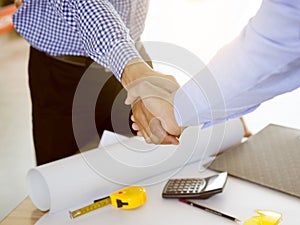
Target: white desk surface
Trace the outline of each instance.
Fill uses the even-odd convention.
[[[127,225],[152,225],[169,224],[176,225],[182,224],[197,225],[201,224],[220,225],[233,224],[234,222],[183,203],[173,199],[164,199],[160,196],[165,183],[165,182],[145,187],[147,192],[148,199],[145,205],[139,208],[130,211],[117,209],[110,206],[102,208],[73,220],[69,219],[63,221],[60,225],[65,224],[89,224],[96,219],[102,225],[118,224]],[[194,201],[211,208],[236,217],[244,222],[248,218],[255,215],[254,209],[266,209],[276,211],[282,213],[283,219],[280,225],[291,225],[298,224],[298,218],[300,210],[300,199],[268,188],[232,177],[229,178],[223,192],[207,200],[198,200]],[[182,171],[175,175],[175,177],[190,177],[199,176],[204,177],[216,173],[212,171],[199,172],[197,163],[185,167]],[[47,214],[37,225],[46,224],[54,224],[58,217],[65,217],[65,213],[54,214],[56,215]]]

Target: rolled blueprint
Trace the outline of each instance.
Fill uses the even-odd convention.
[[[199,168],[210,159],[211,156],[229,147],[241,142],[244,132],[242,124],[239,119],[235,119],[222,124],[217,125],[204,129],[197,127],[190,127],[186,129],[181,136],[179,145],[154,145],[145,143],[143,139],[139,138],[125,138],[116,134],[113,136],[116,143],[107,145],[102,145],[98,148],[76,155],[33,168],[28,172],[27,179],[27,183],[29,195],[32,201],[37,208],[43,211],[50,210],[50,213],[83,206],[95,199],[105,196],[125,186],[132,185],[138,185],[145,186],[154,184],[165,180],[173,176],[186,165],[193,162],[199,162]]]

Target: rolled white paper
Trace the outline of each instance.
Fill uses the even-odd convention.
[[[231,146],[241,142],[244,132],[240,119],[236,119],[223,124],[204,129],[197,127],[190,127],[186,129],[181,136],[180,141],[180,145],[150,145],[138,138],[130,138],[125,140],[116,135],[118,143],[113,144],[95,149],[73,156],[34,168],[29,171],[27,177],[27,183],[29,195],[32,201],[37,208],[43,211],[50,210],[50,213],[85,205],[95,199],[103,197],[124,186],[135,184],[144,186],[165,180],[173,175],[187,164],[197,161],[202,165],[212,155]]]

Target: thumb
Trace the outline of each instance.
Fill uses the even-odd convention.
[[[127,98],[125,100],[125,104],[127,105],[131,105],[139,98],[134,96],[133,96],[128,93],[127,94]]]
[[[135,103],[139,98],[140,97],[138,89],[139,89],[139,84],[134,84],[136,85],[131,85],[127,90],[127,96],[125,100],[125,104],[127,105],[131,105]]]

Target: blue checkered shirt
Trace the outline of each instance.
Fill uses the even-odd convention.
[[[24,0],[23,4],[16,12],[13,16],[13,21],[16,31],[22,36],[35,48],[54,56],[63,55],[72,55],[89,56],[95,61],[113,72],[120,81],[123,69],[130,59],[141,58],[134,45],[134,41],[139,38],[143,30],[148,7],[148,0],[46,0]]]

